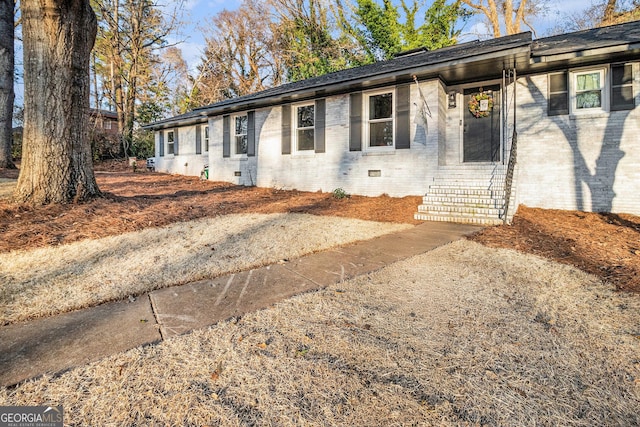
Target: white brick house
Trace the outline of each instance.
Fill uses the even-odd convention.
[[[350,194],[403,196],[426,195],[415,217],[428,220],[492,223],[503,221],[505,207],[511,215],[519,203],[534,207],[640,213],[640,113],[636,107],[640,102],[640,21],[532,41],[530,32],[481,42],[471,42],[433,51],[416,50],[386,61],[297,82],[208,106],[147,126],[156,133],[156,170],[197,176],[207,164],[210,179],[243,185],[329,192],[340,187]]]

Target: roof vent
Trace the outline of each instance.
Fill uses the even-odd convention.
[[[420,48],[416,48],[409,50],[404,51],[394,54],[394,58],[404,57],[413,55],[421,53],[428,52],[429,50],[428,48],[424,47],[418,47]]]

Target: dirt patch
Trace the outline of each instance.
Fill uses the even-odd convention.
[[[64,244],[86,239],[92,239],[171,224],[175,222],[240,213],[304,213],[316,215],[328,215],[382,222],[418,224],[412,217],[421,200],[420,197],[391,198],[386,196],[376,197],[353,196],[337,200],[331,193],[292,191],[263,188],[238,186],[226,183],[203,181],[198,178],[156,173],[132,172],[126,169],[110,166],[115,171],[97,169],[96,178],[104,197],[88,203],[34,207],[24,204],[12,204],[6,198],[0,200],[0,252]],[[16,171],[2,171],[4,177],[18,176]],[[5,183],[0,194],[8,194]]]
[[[520,206],[511,226],[500,226],[485,228],[470,238],[475,241],[491,247],[510,248],[544,257],[565,264],[572,265],[614,284],[618,289],[640,293],[640,217],[626,214],[594,213],[538,209]]]

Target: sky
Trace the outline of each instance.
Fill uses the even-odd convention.
[[[197,65],[204,49],[204,38],[202,34],[202,28],[206,28],[207,20],[224,9],[231,10],[237,9],[241,5],[241,0],[185,0],[185,23],[182,34],[174,36],[171,42],[184,40],[178,46],[181,50],[189,68],[193,70]],[[550,0],[549,12],[546,16],[533,20],[532,24],[538,33],[538,37],[543,37],[549,29],[560,24],[564,15],[583,10],[591,4],[592,0]],[[476,34],[482,33],[482,23],[477,19],[466,24],[460,41],[469,41],[478,39]]]

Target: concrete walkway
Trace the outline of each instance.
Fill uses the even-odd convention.
[[[0,327],[0,386],[10,386],[48,372],[56,373],[136,347],[153,343],[242,314],[264,308],[291,296],[323,287],[378,270],[389,264],[433,249],[479,229],[469,225],[430,222],[403,231],[364,241],[264,267],[211,279],[159,290],[140,296],[133,301],[116,302],[47,318]]]

